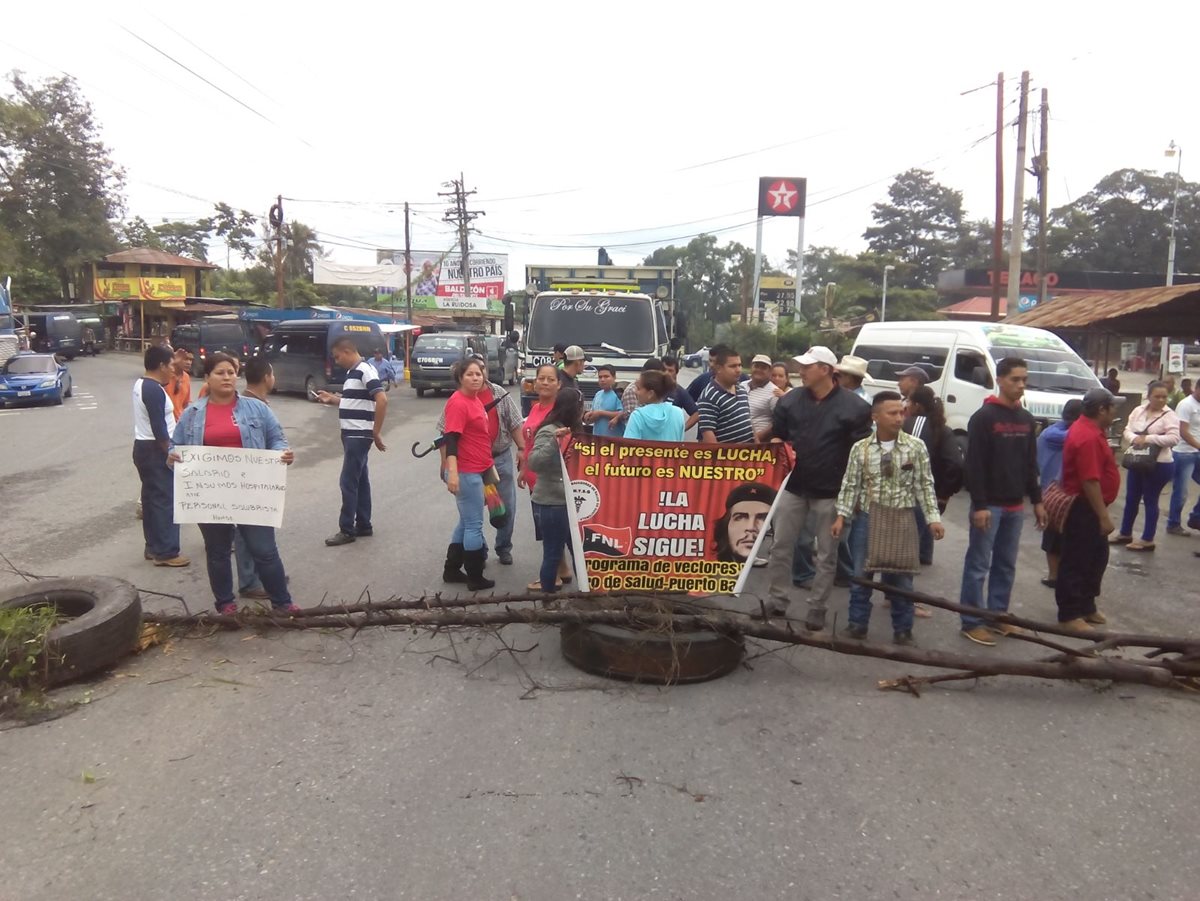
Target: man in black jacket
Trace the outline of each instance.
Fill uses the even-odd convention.
[[[1021,405],[1028,371],[1025,360],[1007,356],[997,364],[998,396],[990,396],[969,421],[966,463],[966,484],[971,497],[971,522],[968,551],[964,563],[960,600],[963,605],[979,608],[984,604],[984,584],[987,580],[987,609],[1000,613],[1008,610],[1025,510],[1025,496],[1033,503],[1038,528],[1044,528],[1047,516],[1041,501],[1040,478],[1036,455],[1035,420]],[[980,617],[962,614],[962,636],[980,645],[995,646],[995,634],[1006,635],[1018,630],[1016,626],[998,625],[988,628]]]
[[[796,463],[777,506],[774,522],[775,535],[768,565],[768,615],[785,615],[794,590],[791,574],[793,552],[801,527],[812,518],[817,539],[816,573],[810,591],[805,627],[811,631],[824,629],[826,605],[835,579],[837,543],[831,530],[836,514],[835,503],[847,465],[851,446],[871,434],[871,407],[865,400],[834,383],[835,355],[827,347],[815,346],[795,360],[802,368],[804,387],[792,391],[779,400],[773,413],[772,438],[791,443],[796,451]]]

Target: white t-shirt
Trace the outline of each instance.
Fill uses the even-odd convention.
[[[748,395],[752,428],[757,433],[772,425],[773,417],[773,411],[777,401],[775,394],[776,385],[768,381],[765,385],[757,387],[748,387]]]
[[[1200,440],[1200,402],[1196,401],[1192,394],[1180,401],[1176,408],[1176,413],[1181,423],[1186,423],[1191,436],[1195,439]],[[1175,453],[1188,454],[1194,454],[1200,452],[1194,447],[1182,439],[1173,449]]]

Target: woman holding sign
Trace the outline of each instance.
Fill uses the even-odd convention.
[[[539,587],[545,592],[554,592],[563,584],[558,579],[560,565],[564,558],[564,549],[570,545],[571,532],[559,438],[582,431],[582,399],[579,391],[567,389],[559,392],[552,408],[538,429],[528,455],[527,469],[535,478],[531,494],[535,521],[542,535],[543,557],[539,582],[529,586],[532,591]]]
[[[182,460],[176,448],[180,446],[204,446],[283,451],[281,461],[289,466],[295,460],[278,421],[268,406],[260,400],[237,395],[237,361],[223,353],[214,353],[206,359],[204,368],[207,393],[184,411],[175,430],[168,459],[173,464]],[[294,614],[298,609],[292,602],[283,565],[277,547],[274,527],[238,524],[236,528],[244,538],[260,577],[276,611]],[[237,613],[231,559],[235,525],[223,523],[199,523],[204,540],[210,585],[216,600],[217,613],[232,616]]]

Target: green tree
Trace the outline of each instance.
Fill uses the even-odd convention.
[[[254,254],[254,241],[257,217],[245,210],[235,210],[226,203],[218,202],[215,206],[215,213],[211,220],[214,235],[225,243],[229,251],[235,252],[245,261],[253,260]]]
[[[1120,169],[1102,178],[1091,191],[1050,213],[1047,243],[1052,266],[1108,271],[1165,273],[1170,230],[1171,209],[1175,194],[1175,173],[1158,174],[1147,170]],[[1176,229],[1176,272],[1200,272],[1200,184],[1180,180],[1178,187],[1179,198]]]
[[[871,251],[908,264],[905,287],[935,287],[938,274],[954,260],[954,251],[964,232],[962,193],[935,182],[932,172],[920,169],[911,169],[898,175],[888,190],[889,202],[874,204],[872,215],[875,225],[866,229],[864,235]]]
[[[30,287],[53,276],[62,297],[70,297],[72,283],[79,283],[84,265],[112,251],[117,246],[112,223],[122,212],[123,171],[111,160],[108,149],[100,140],[92,108],[70,77],[51,78],[37,85],[16,72],[10,74],[11,94],[0,99],[0,229],[16,237],[13,265],[18,296],[28,296]]]

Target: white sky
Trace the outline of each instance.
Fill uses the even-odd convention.
[[[1183,177],[1200,162],[1200,119],[1194,114],[1200,79],[1187,44],[1200,27],[1200,3],[976,3],[619,2],[597,3],[260,4],[244,2],[199,4],[7,4],[0,33],[0,68],[39,76],[70,72],[93,104],[114,158],[128,170],[128,209],[150,221],[207,215],[217,199],[262,215],[278,193],[285,195],[285,214],[315,227],[338,262],[374,262],[374,252],[331,243],[403,247],[402,201],[413,202],[413,247],[448,247],[452,239],[436,192],[461,170],[484,212],[475,248],[510,253],[510,287],[519,287],[526,262],[595,262],[595,247],[606,246],[617,263],[636,263],[655,247],[731,226],[719,236],[753,246],[755,193],[761,174],[808,177],[807,243],[861,250],[872,203],[882,199],[893,176],[912,166],[932,169],[939,181],[964,192],[969,216],[990,216],[994,205],[994,141],[995,88],[960,96],[1006,72],[1009,122],[1015,118],[1019,72],[1030,69],[1035,90],[1050,90],[1050,205],[1067,203],[1117,167],[1173,169],[1162,153],[1171,138],[1184,148]],[[776,265],[796,242],[795,220],[767,221],[763,248]],[[1006,210],[1011,211],[1015,127],[1006,130]],[[251,112],[142,42],[139,36],[257,111]]]

